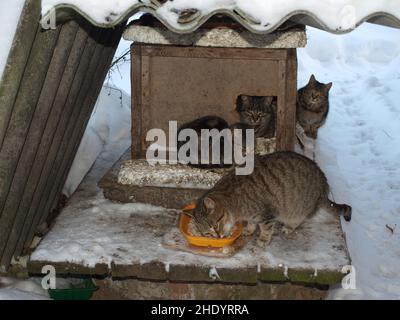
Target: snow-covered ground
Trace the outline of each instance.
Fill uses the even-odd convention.
[[[299,86],[304,85],[312,72],[321,81],[333,81],[334,85],[331,91],[331,108],[327,123],[320,131],[317,146],[317,161],[328,176],[336,202],[347,202],[353,206],[353,220],[343,225],[347,238],[349,250],[357,273],[356,290],[332,289],[329,298],[379,298],[400,299],[400,121],[400,30],[365,24],[348,35],[336,36],[310,28],[308,32],[309,42],[306,49],[299,49]],[[130,105],[129,97],[124,92],[104,87],[70,173],[64,192],[71,194],[101,151],[120,153],[129,145],[130,121],[129,111]],[[0,72],[1,76],[15,30],[16,22],[24,0],[2,0],[0,8],[9,10],[0,10],[0,19],[2,27],[2,46],[0,52]],[[121,75],[114,73],[112,82],[129,92],[129,64],[121,68]],[[0,290],[0,299],[10,297],[18,290],[11,285],[3,286]],[[396,1],[386,0],[385,4],[398,5]],[[125,50],[127,43],[123,42],[121,49]],[[236,0],[244,6],[247,2]]]
[[[110,86],[114,86],[123,90],[126,94],[130,95],[131,89],[130,76],[131,66],[129,62],[130,60],[130,54],[127,54],[123,63],[122,59],[113,69],[107,76],[106,81],[106,85]],[[121,39],[120,43],[115,55],[115,58],[120,57],[126,53],[130,48],[132,42]],[[136,14],[138,15],[133,16],[129,21],[140,18],[141,14]],[[130,108],[130,101],[129,106]]]
[[[49,299],[48,293],[41,287],[41,278],[33,278],[25,280],[19,280],[11,278],[0,277],[0,300],[44,300]]]
[[[117,155],[121,155],[131,145],[131,130],[130,65],[129,60],[131,55],[126,55],[126,62],[117,64],[107,76],[101,92],[93,111],[87,128],[80,144],[65,185],[62,192],[69,197],[75,190],[102,151],[110,149]],[[122,39],[114,57],[116,58],[120,57],[130,49],[131,43]]]
[[[131,107],[130,97],[125,91],[107,83],[104,85],[94,109],[86,130],[79,147],[63,190],[63,193],[69,197],[75,190],[94,162],[101,152],[111,146],[115,152],[121,154],[130,146],[131,140],[131,115],[130,105]]]
[[[400,30],[366,24],[350,34],[342,36],[335,36],[314,29],[308,28],[309,43],[306,48],[299,50],[299,87],[306,83],[310,74],[314,73],[321,82],[333,81],[333,87],[331,91],[331,109],[325,126],[320,129],[317,147],[317,161],[326,173],[331,184],[333,195],[338,202],[349,202],[353,207],[353,218],[351,222],[343,224],[351,257],[356,270],[356,290],[331,290],[330,298],[400,298],[400,41]],[[388,228],[394,229],[393,234]]]
[[[347,298],[400,298],[400,226],[400,203],[400,102],[400,44],[398,40],[400,36],[400,30],[365,24],[350,34],[339,36],[333,35],[308,27],[309,42],[306,48],[299,50],[299,88],[305,84],[311,74],[315,74],[318,79],[324,82],[333,81],[334,85],[331,91],[331,108],[328,120],[320,131],[317,146],[317,161],[326,173],[331,184],[333,196],[337,202],[346,202],[352,205],[354,212],[352,221],[343,225],[353,263],[356,269],[356,290],[332,289],[329,297],[334,299]],[[129,68],[124,68],[117,78],[118,83],[129,89]],[[103,130],[94,121],[88,130]],[[109,126],[116,126],[121,129],[121,124],[109,122]],[[80,154],[85,154],[84,146]],[[114,107],[116,112],[122,110]],[[393,234],[388,228],[394,229]],[[128,43],[121,43],[126,47]]]

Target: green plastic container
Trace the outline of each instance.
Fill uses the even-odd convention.
[[[71,285],[71,287],[66,289],[48,289],[48,292],[51,299],[58,300],[89,300],[92,296],[95,291],[98,290],[98,287],[94,285],[91,279],[84,279],[81,285]]]

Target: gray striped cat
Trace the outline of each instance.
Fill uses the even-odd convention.
[[[231,172],[222,178],[212,189],[208,191],[198,200],[196,208],[193,212],[194,221],[197,229],[203,236],[222,237],[230,235],[236,222],[242,221],[247,224],[244,231],[245,236],[253,234],[258,225],[260,230],[257,242],[262,246],[268,245],[274,233],[280,231],[288,234],[295,229],[320,208],[324,208],[336,215],[342,214],[347,222],[351,220],[351,207],[344,204],[336,204],[328,199],[329,187],[325,176],[314,161],[293,152],[279,152],[256,158],[254,172],[250,175],[239,176]]]
[[[313,74],[310,78],[309,83],[304,87],[298,90],[296,114],[297,120],[303,128],[306,135],[314,139],[317,138],[318,129],[325,123],[329,110],[329,92],[332,86],[332,83],[324,84],[317,81]]]
[[[254,129],[254,134],[255,138],[272,138],[275,133],[276,111],[277,105],[275,97],[269,96],[256,96],[240,95],[237,99],[237,107],[236,109],[240,117],[240,122],[230,126],[231,129]]]

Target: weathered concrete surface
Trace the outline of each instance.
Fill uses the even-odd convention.
[[[28,271],[32,274],[40,273],[41,267],[49,264],[54,265],[58,275],[89,275],[99,277],[110,277],[114,280],[135,279],[156,281],[157,285],[161,283],[186,282],[188,289],[196,284],[203,285],[207,283],[210,291],[222,284],[232,285],[235,289],[239,283],[247,288],[266,283],[314,286],[337,284],[343,279],[342,266],[350,264],[345,242],[338,218],[323,211],[318,213],[290,235],[277,235],[267,248],[259,248],[252,237],[235,255],[228,258],[207,257],[187,252],[166,249],[162,244],[166,235],[177,228],[177,222],[180,211],[141,204],[120,204],[106,200],[96,184],[116,159],[99,158],[61,213],[52,229],[44,238],[32,255],[28,265]],[[163,296],[153,292],[147,294],[142,292],[142,297],[170,297],[171,292]],[[202,297],[202,293],[193,294],[187,289],[182,290],[181,297],[191,296]],[[140,282],[143,286],[143,290],[152,290],[153,282]],[[252,290],[243,289],[244,296],[253,297]],[[127,296],[135,297],[134,288],[128,290]],[[265,292],[261,291],[260,296],[269,297]],[[294,293],[289,296],[301,295],[301,293]],[[226,293],[220,293],[221,298]]]
[[[143,203],[147,203],[168,208],[181,209],[187,204],[196,200],[205,192],[205,188],[197,188],[195,187],[189,188],[163,187],[158,183],[149,184],[145,186],[139,184],[128,184],[128,177],[124,179],[125,183],[120,183],[118,177],[120,173],[121,166],[127,161],[129,162],[131,152],[129,148],[126,152],[101,179],[98,184],[103,190],[104,196],[108,199],[125,203],[133,203],[138,202]],[[132,172],[132,176],[134,179],[134,172]],[[149,165],[149,170],[151,169]]]
[[[225,258],[209,257],[181,251],[171,250],[162,246],[165,236],[177,228],[178,210],[170,210],[162,208],[137,206],[130,204],[126,205],[112,204],[112,211],[108,202],[95,195],[90,197],[83,188],[75,194],[83,193],[82,201],[83,211],[79,211],[80,203],[75,201],[65,207],[53,228],[34,251],[28,264],[28,270],[32,273],[39,273],[42,266],[50,264],[56,267],[57,274],[98,275],[110,275],[114,278],[131,278],[193,282],[230,283],[286,282],[316,284],[332,284],[339,283],[343,276],[341,272],[342,267],[350,263],[338,218],[323,211],[319,213],[290,235],[276,235],[266,249],[257,246],[255,239],[251,238],[235,255]]]
[[[220,28],[208,29],[201,28],[190,34],[178,34],[169,30],[162,26],[158,27],[154,27],[137,25],[133,25],[125,30],[123,37],[125,40],[150,44],[179,45],[189,46],[212,47],[252,48],[267,48],[271,49],[292,48],[296,48],[305,47],[307,42],[306,34],[304,28],[295,28],[290,30],[280,31],[264,35],[255,34],[243,28],[239,29]]]
[[[226,171],[219,169],[200,169],[181,164],[159,164],[151,165],[145,160],[129,160],[122,163],[121,167],[118,174],[118,183],[126,185],[134,185],[142,187],[148,186],[180,188],[191,188],[208,190],[216,184],[222,177]]]

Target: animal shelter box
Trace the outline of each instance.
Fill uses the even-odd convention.
[[[229,123],[237,122],[240,118],[236,108],[237,97],[241,95],[258,96],[277,96],[276,133],[276,150],[293,150],[295,137],[296,98],[297,90],[297,64],[296,47],[305,46],[305,30],[300,27],[279,31],[267,36],[254,34],[235,24],[226,25],[209,22],[189,35],[177,35],[162,26],[144,26],[140,23],[130,26],[124,33],[124,39],[134,41],[131,48],[132,110],[132,159],[144,158],[149,144],[146,140],[146,134],[150,129],[158,128],[168,132],[168,123],[172,120],[177,121],[179,125],[197,118],[212,114],[223,118]]]

